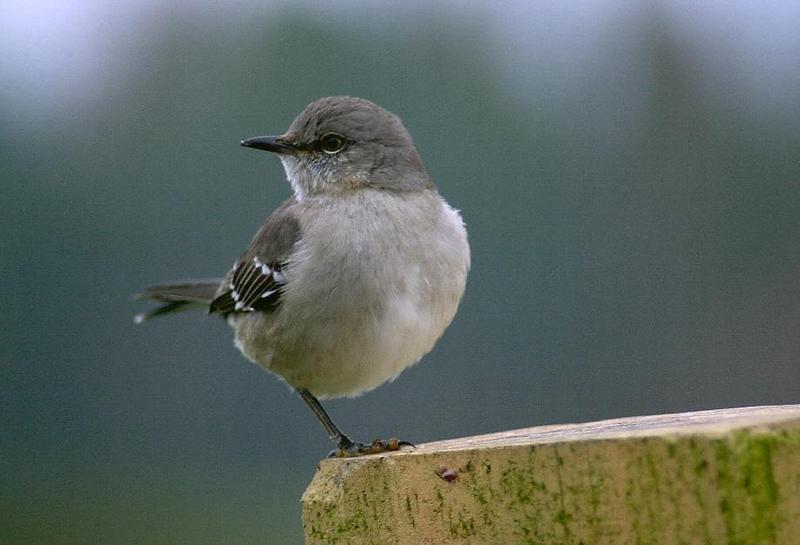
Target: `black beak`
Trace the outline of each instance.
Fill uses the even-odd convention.
[[[279,136],[262,136],[245,139],[241,141],[241,146],[268,151],[279,154],[295,154],[295,148]]]

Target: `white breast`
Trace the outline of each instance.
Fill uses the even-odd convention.
[[[469,261],[469,250],[464,227],[459,215],[434,192],[419,192],[403,196],[391,193],[359,191],[350,196],[319,202],[307,199],[302,202],[311,212],[302,226],[303,236],[286,270],[288,282],[279,310],[271,315],[253,313],[235,319],[236,343],[247,357],[280,376],[294,387],[307,389],[320,398],[357,395],[397,376],[402,370],[416,362],[430,350],[452,320],[464,290]]]

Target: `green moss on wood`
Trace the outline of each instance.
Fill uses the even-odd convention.
[[[570,545],[623,543],[658,544],[728,543],[734,545],[800,543],[800,425],[783,429],[754,428],[721,435],[692,435],[589,441],[461,452],[426,453],[396,456],[387,461],[364,459],[351,461],[345,472],[338,461],[324,462],[318,479],[324,486],[305,498],[304,515],[309,544],[433,543]],[[458,473],[454,481],[445,481],[435,473],[442,465]]]

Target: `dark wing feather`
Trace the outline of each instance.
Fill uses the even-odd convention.
[[[283,270],[287,260],[301,235],[299,222],[296,216],[297,201],[290,199],[274,212],[255,236],[247,248],[228,274],[209,308],[209,312],[225,315],[232,313],[255,312],[271,312],[279,306],[281,291],[286,281]]]

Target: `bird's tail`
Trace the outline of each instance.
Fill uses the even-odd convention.
[[[135,323],[140,323],[151,318],[167,314],[200,308],[207,308],[213,300],[222,281],[221,279],[205,279],[179,282],[168,284],[148,287],[133,297],[138,300],[150,300],[161,304],[150,311],[138,314],[134,318]]]

